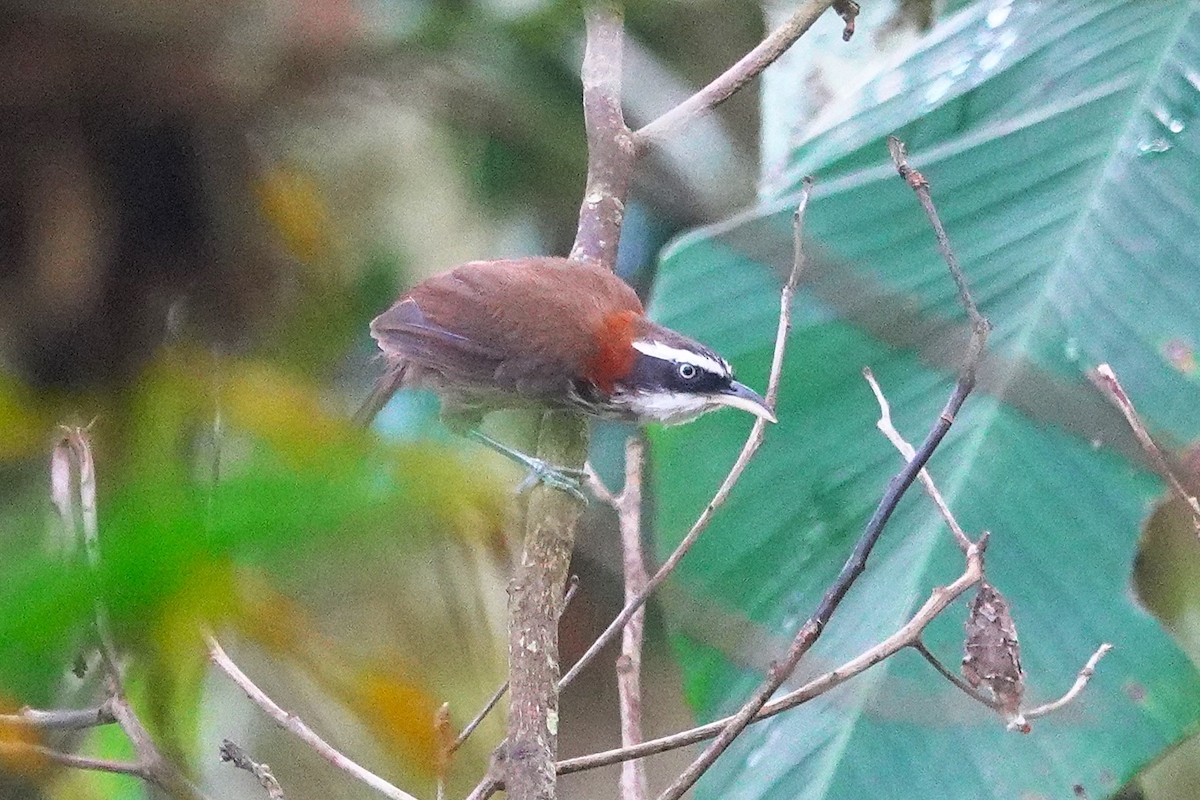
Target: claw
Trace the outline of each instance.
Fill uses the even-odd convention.
[[[581,489],[581,482],[586,474],[585,470],[554,466],[541,459],[529,456],[489,437],[473,429],[468,434],[476,440],[514,461],[523,465],[528,469],[528,473],[517,487],[518,494],[528,490],[539,482],[569,494],[586,504],[588,499]]]
[[[587,498],[582,491],[580,480],[571,476],[582,471],[565,468],[557,468],[540,459],[534,458],[529,458],[527,464],[529,471],[526,476],[517,487],[518,494],[530,489],[539,482],[556,489],[566,492],[586,504]]]

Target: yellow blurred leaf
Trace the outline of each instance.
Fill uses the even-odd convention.
[[[35,394],[18,382],[4,375],[0,375],[0,460],[10,460],[39,455],[45,450],[50,421],[44,402],[40,404]]]
[[[329,213],[316,183],[309,174],[293,168],[278,167],[265,173],[255,187],[261,212],[279,234],[289,252],[302,263],[310,265],[324,260],[331,250],[332,226]]]
[[[48,760],[34,748],[42,743],[36,731],[28,726],[6,722],[0,718],[0,771],[7,771],[24,776],[36,776],[45,771],[48,766]],[[0,695],[0,715],[18,713],[18,707]]]

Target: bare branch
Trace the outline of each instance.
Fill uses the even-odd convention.
[[[636,156],[632,135],[625,123],[621,103],[621,81],[623,34],[623,15],[615,4],[599,2],[586,9],[586,47],[581,73],[583,89],[583,107],[588,149],[588,173],[575,241],[570,254],[570,258],[614,268],[625,206]]]
[[[65,731],[82,730],[114,723],[116,719],[112,711],[111,697],[98,707],[78,710],[72,709],[40,710],[26,707],[15,714],[0,714],[0,726],[7,725],[25,727],[37,730],[52,730]]]
[[[910,646],[923,656],[926,660],[937,672],[954,685],[970,698],[990,708],[1000,714],[1005,714],[1004,706],[996,699],[972,686],[944,665],[927,647],[922,640],[918,639]]]
[[[629,603],[644,590],[648,577],[643,556],[641,522],[642,484],[644,460],[644,445],[640,436],[634,435],[627,440],[625,454],[626,473],[624,487],[614,504],[618,513],[623,556],[625,602]],[[633,616],[623,630],[622,650],[616,664],[620,712],[622,746],[629,747],[643,742],[641,672],[645,608],[641,607]],[[645,800],[648,796],[648,783],[644,765],[638,759],[623,763],[620,784],[621,800]]]
[[[917,641],[928,624],[956,600],[982,579],[984,541],[968,551],[966,567],[962,575],[948,586],[935,588],[920,609],[892,635],[853,659],[764,705],[752,721],[757,722],[801,705],[837,687]],[[736,719],[731,716],[689,730],[652,740],[633,747],[616,749],[562,761],[558,765],[559,774],[569,774],[621,762],[633,758],[641,758],[691,745],[714,738]]]
[[[1186,503],[1191,513],[1196,532],[1200,537],[1200,503],[1195,496],[1188,492],[1174,472],[1161,451],[1154,441],[1112,368],[1107,364],[1102,364],[1088,374],[1091,380],[1125,416],[1127,422],[1158,473],[1166,480],[1177,496]]]
[[[297,716],[281,708],[246,675],[232,660],[215,638],[210,635],[205,638],[211,663],[230,678],[241,688],[243,692],[279,726],[306,744],[332,765],[362,782],[384,796],[396,800],[416,800],[413,796],[366,769],[344,755],[324,740]]]
[[[271,771],[269,765],[255,762],[237,745],[226,738],[218,749],[222,761],[229,762],[238,768],[246,771],[253,775],[266,792],[269,800],[285,800],[285,796],[281,787]]]
[[[891,417],[890,406],[869,367],[863,367],[863,374],[875,395],[881,411],[881,416],[876,426],[909,462],[915,457],[915,450],[899,433],[894,426]],[[918,475],[927,494],[932,500],[951,530],[960,549],[965,553],[972,543],[953,515],[933,481],[927,469],[922,469]]]
[[[151,783],[152,779],[141,763],[121,762],[61,752],[42,745],[0,741],[0,754],[20,758],[36,757],[64,767],[132,776]]]
[[[1056,711],[1074,700],[1084,689],[1094,674],[1098,663],[1114,646],[1109,643],[1103,643],[1092,655],[1078,674],[1075,682],[1065,694],[1056,700],[1023,712],[1024,720],[1030,720],[1043,717]]]
[[[651,143],[667,138],[700,116],[709,112],[727,100],[777,60],[832,6],[839,5],[848,11],[850,6],[854,7],[853,13],[857,15],[857,6],[844,0],[805,0],[788,20],[774,30],[758,45],[723,73],[694,95],[641,128],[632,135],[639,151]],[[853,31],[852,16],[848,20],[848,30]]]

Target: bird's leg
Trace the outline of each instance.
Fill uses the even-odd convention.
[[[524,466],[530,471],[518,487],[518,493],[527,490],[537,481],[569,493],[586,503],[587,499],[581,490],[581,480],[586,473],[582,470],[554,466],[541,459],[527,455],[492,438],[475,429],[467,431],[468,436],[515,462]]]

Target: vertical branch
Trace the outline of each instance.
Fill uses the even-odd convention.
[[[612,269],[615,265],[622,220],[636,155],[632,135],[625,123],[621,106],[622,32],[622,14],[617,4],[597,3],[586,11],[586,47],[581,73],[583,89],[583,106],[588,148],[588,171],[584,197],[581,205],[576,238],[570,254],[572,259],[600,264]]]
[[[552,800],[556,795],[556,769],[559,689],[558,620],[562,609],[576,522],[582,510],[577,500],[565,493],[541,485],[533,490],[526,512],[524,546],[510,586],[509,671],[511,690],[505,781],[512,800]],[[597,4],[586,11],[587,43],[581,71],[585,122],[588,140],[588,176],[571,258],[614,269],[621,225],[635,157],[630,133],[624,122],[621,104],[622,17],[619,5]],[[554,411],[544,414],[539,437],[538,456],[549,463],[565,467],[581,467],[587,457],[587,423],[579,414]]]
[[[511,698],[508,725],[507,775],[508,796],[514,800],[552,800],[555,796],[559,689],[558,620],[562,611],[576,524],[583,506],[569,494],[542,484],[532,490],[527,508],[524,544],[509,590],[509,671]],[[584,464],[588,441],[586,422],[579,414],[555,411],[544,414],[537,453],[550,463],[569,466]]]
[[[644,459],[644,442],[637,435],[629,437],[626,447],[626,473],[623,491],[613,502],[618,513],[623,555],[625,604],[629,604],[644,590],[648,577],[643,556],[641,522],[642,479]],[[623,630],[621,653],[616,664],[620,710],[622,747],[630,747],[643,742],[641,719],[642,695],[640,682],[645,608],[640,606]],[[645,800],[649,794],[645,766],[640,759],[623,762],[620,783],[621,800]]]

